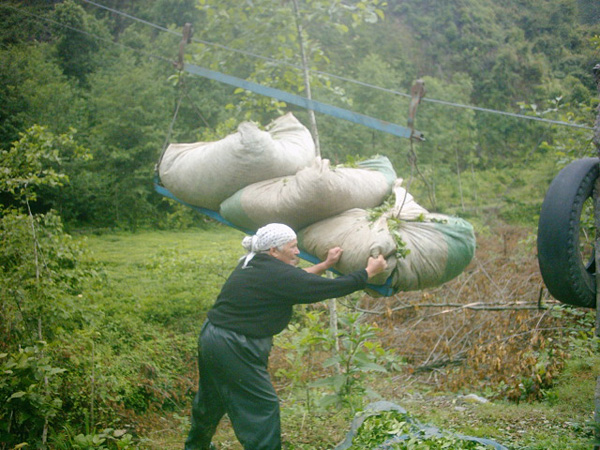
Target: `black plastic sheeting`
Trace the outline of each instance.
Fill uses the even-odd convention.
[[[352,441],[357,434],[359,429],[365,420],[371,416],[375,416],[383,412],[394,411],[400,414],[407,414],[407,411],[399,405],[385,401],[380,401],[368,405],[363,412],[358,414],[352,422],[351,428],[343,442],[336,446],[334,450],[346,450],[352,446]],[[414,419],[409,418],[408,422],[425,438],[432,437],[443,437],[449,433],[443,433],[439,428],[429,425],[421,424]],[[476,442],[480,444],[485,445],[495,450],[509,450],[509,449],[489,439],[481,438],[453,433],[452,436],[463,440]],[[395,443],[401,442],[415,436],[414,432],[413,434],[401,434],[392,436],[387,440],[370,450],[388,450],[392,448]]]

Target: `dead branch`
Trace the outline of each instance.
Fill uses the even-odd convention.
[[[507,311],[530,310],[550,310],[560,302],[550,300],[547,305],[542,304],[537,300],[529,302],[512,302],[508,303],[498,302],[493,303],[475,302],[467,304],[453,303],[433,303],[405,304],[389,309],[389,311],[394,312],[410,309],[429,308],[453,308],[432,315],[431,317],[438,315],[464,310],[481,311]],[[346,306],[362,313],[368,314],[379,315],[387,313],[387,311],[368,310],[348,303],[342,303]]]

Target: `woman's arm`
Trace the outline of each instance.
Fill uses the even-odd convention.
[[[340,247],[336,247],[329,250],[325,261],[304,269],[306,272],[318,275],[320,275],[338,262],[342,255],[343,251]],[[371,278],[387,269],[387,263],[382,254],[377,257],[378,258],[370,257],[367,264],[366,270],[369,278]]]
[[[330,268],[338,262],[342,255],[343,251],[340,247],[334,247],[328,251],[326,260],[312,266],[304,269],[306,272],[314,274],[319,275],[323,274],[326,270]]]

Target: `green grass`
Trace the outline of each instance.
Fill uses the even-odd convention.
[[[199,321],[215,299],[221,285],[243,252],[240,242],[243,234],[234,230],[222,227],[213,227],[207,230],[168,232],[153,231],[134,234],[126,233],[86,237],[87,245],[90,251],[84,263],[100,272],[91,287],[89,296],[109,314],[132,314],[147,322],[182,328],[192,326],[197,330],[199,325],[189,321]]]
[[[101,424],[135,429],[141,440],[141,448],[180,448],[185,435],[191,400],[196,388],[196,365],[197,337],[208,310],[215,300],[221,285],[244,251],[240,244],[243,233],[224,227],[214,226],[207,229],[171,232],[148,231],[135,234],[125,233],[79,236],[87,250],[80,263],[96,274],[85,283],[80,299],[90,307],[89,329],[84,336],[74,336],[67,346],[83,340],[85,352],[70,360],[70,369],[90,372],[89,362],[95,361],[95,394],[96,420]],[[82,379],[83,391],[79,401],[88,407],[91,387]],[[171,417],[169,433],[157,433],[158,427],[165,426],[164,417]],[[93,356],[91,350],[90,338],[95,344]],[[172,440],[172,444],[165,446],[164,438]],[[157,412],[163,419],[159,420],[154,416]]]

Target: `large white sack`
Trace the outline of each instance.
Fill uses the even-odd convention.
[[[221,204],[220,213],[223,217],[239,227],[253,230],[272,222],[284,223],[296,230],[352,208],[372,208],[380,205],[391,192],[396,176],[393,166],[387,157],[377,156],[372,159],[359,162],[357,167],[330,167],[330,160],[317,158],[311,166],[301,169],[294,175],[258,182],[243,188]]]
[[[236,132],[218,141],[177,144],[170,144],[162,157],[158,170],[162,184],[179,199],[192,205],[218,211],[220,203],[243,187],[256,182],[282,176],[295,174],[298,170],[313,163],[316,157],[314,142],[308,129],[295,118],[292,113],[288,113],[272,121],[263,131],[253,122],[242,122]]]
[[[421,220],[425,215],[430,214],[428,210],[424,208],[416,202],[414,198],[406,189],[402,187],[403,181],[402,177],[394,181],[393,191],[394,205],[385,212],[386,216],[401,220]]]
[[[342,274],[347,274],[366,267],[369,256],[375,257],[381,254],[387,259],[388,267],[384,272],[368,281],[373,284],[383,285],[396,268],[396,244],[388,230],[385,217],[373,222],[369,221],[367,210],[355,208],[323,220],[298,231],[298,246],[308,253],[317,257],[321,260],[325,260],[329,249],[340,246],[343,250],[342,256],[334,268]]]
[[[335,268],[343,274],[366,267],[366,261],[372,249],[380,249],[392,269],[390,274],[393,291],[413,291],[441,285],[462,273],[471,261],[475,251],[475,238],[473,227],[466,221],[460,218],[440,214],[430,213],[415,202],[413,197],[401,187],[401,179],[394,188],[395,198],[394,206],[382,211],[375,218],[372,211],[355,209],[311,225],[299,231],[298,238],[301,248],[322,258],[327,248],[338,245],[345,249],[342,258]],[[372,284],[383,284],[379,278]],[[365,230],[372,230],[376,233],[366,233]]]

